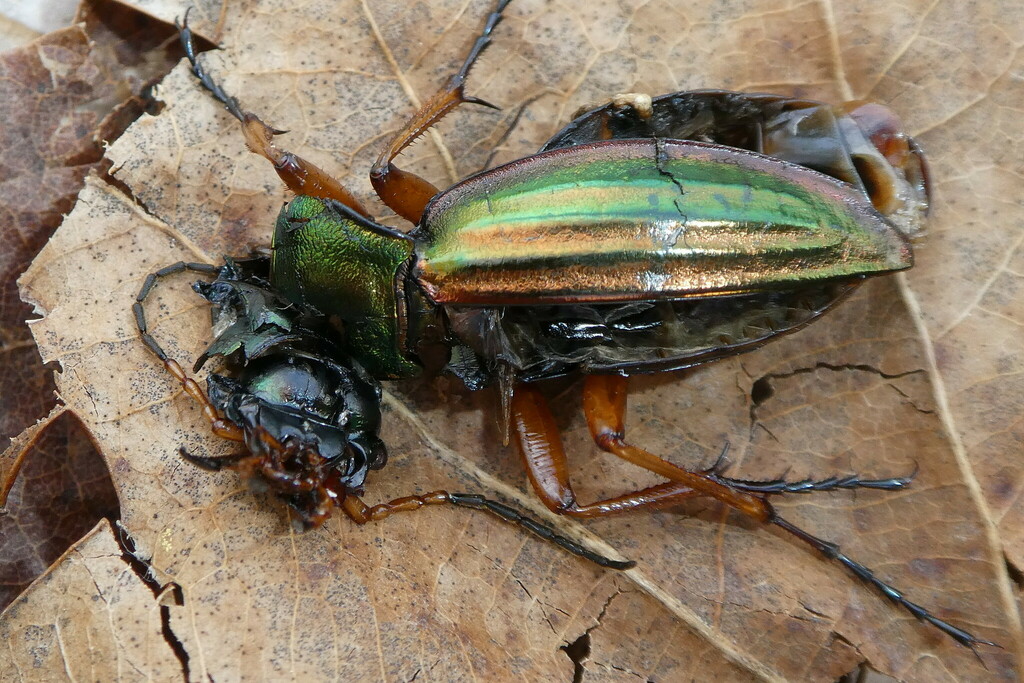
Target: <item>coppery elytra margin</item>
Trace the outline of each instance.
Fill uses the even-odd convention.
[[[602,566],[624,570],[634,564],[600,556],[506,506],[478,495],[435,491],[368,507],[360,498],[368,472],[386,464],[386,448],[379,438],[381,381],[421,374],[421,353],[431,344],[448,347],[447,370],[473,389],[495,384],[502,402],[501,428],[517,444],[536,494],[555,513],[583,518],[667,507],[699,495],[713,498],[752,518],[784,530],[838,563],[899,606],[966,646],[994,645],[931,614],[831,544],[779,517],[768,496],[845,488],[902,489],[910,478],[829,477],[818,481],[749,481],[723,476],[724,457],[709,470],[689,471],[624,441],[628,375],[681,369],[756,348],[818,318],[867,278],[912,267],[911,239],[927,215],[929,178],[924,154],[887,107],[863,102],[837,106],[774,95],[695,90],[656,97],[626,94],[574,119],[535,155],[477,174],[443,191],[393,163],[401,150],[463,102],[494,106],[464,93],[466,76],[487,45],[510,0],[499,1],[461,67],[385,146],[369,175],[382,202],[417,227],[408,234],[376,223],[353,195],[325,171],[274,144],[275,131],[217,85],[198,60],[185,16],[180,37],[197,80],[241,122],[248,149],[269,159],[295,197],[279,213],[269,257],[229,260],[224,267],[180,262],[149,275],[137,297],[134,312],[142,339],[201,407],[215,434],[243,445],[241,453],[225,457],[182,456],[204,469],[234,468],[270,489],[290,506],[303,529],[319,526],[336,506],[358,524],[431,505],[446,504],[488,510]],[[600,448],[666,479],[664,483],[585,505],[575,499],[557,426],[536,381],[574,373],[584,374],[583,404],[591,435]],[[217,335],[194,369],[214,355],[227,358],[229,375],[210,374],[207,393],[159,346],[148,330],[143,304],[158,279],[187,270],[216,276],[193,287],[214,306]]]

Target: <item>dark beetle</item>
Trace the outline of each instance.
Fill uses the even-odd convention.
[[[838,562],[896,603],[969,647],[988,643],[930,614],[830,544],[778,517],[767,495],[847,488],[900,489],[909,478],[869,480],[851,476],[799,482],[738,480],[722,476],[720,467],[690,472],[623,440],[627,376],[691,366],[751,349],[817,319],[867,277],[911,267],[911,241],[928,209],[928,175],[924,156],[893,114],[879,105],[855,103],[842,108],[779,96],[710,91],[682,92],[655,98],[627,94],[575,118],[537,154],[469,178],[443,191],[392,163],[407,145],[460,103],[490,104],[463,94],[467,73],[487,44],[509,0],[501,0],[459,71],[392,139],[371,170],[371,182],[384,203],[417,226],[409,235],[378,224],[345,188],[312,164],[274,146],[275,132],[224,92],[197,62],[187,24],[180,33],[196,77],[242,124],[249,148],[269,159],[295,196],[278,217],[270,258],[215,266],[179,263],[150,275],[136,299],[135,313],[143,339],[202,406],[217,435],[244,443],[245,452],[226,458],[186,456],[201,467],[236,467],[286,500],[306,527],[317,526],[338,506],[358,524],[436,503],[488,509],[604,566],[624,568],[631,565],[595,555],[509,508],[479,496],[438,491],[369,507],[359,499],[367,473],[384,465],[387,455],[378,437],[380,380],[410,377],[422,372],[421,356],[432,343],[450,348],[447,369],[472,389],[496,383],[502,400],[501,428],[517,443],[537,495],[555,513],[585,518],[669,506],[694,496],[710,496],[761,522],[780,527]],[[658,485],[587,505],[575,500],[559,435],[545,400],[531,382],[577,372],[585,374],[584,409],[596,445],[667,480]],[[187,269],[218,276],[195,289],[214,305],[216,340],[195,367],[214,354],[228,357],[231,374],[210,376],[209,397],[148,334],[142,303],[158,278]]]

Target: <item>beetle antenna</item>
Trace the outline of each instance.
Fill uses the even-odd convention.
[[[851,573],[863,582],[872,586],[886,598],[909,612],[916,618],[933,626],[952,638],[960,644],[970,648],[977,656],[976,646],[981,645],[1000,646],[993,642],[979,638],[937,617],[923,607],[907,599],[903,592],[878,578],[871,569],[844,554],[839,545],[816,537],[784,519],[771,510],[771,517],[766,521],[779,527],[814,548],[828,559],[836,561],[842,565]]]
[[[611,559],[588,549],[568,538],[557,533],[551,528],[513,508],[479,494],[455,493],[439,490],[425,494],[403,497],[369,507],[350,491],[341,497],[339,507],[352,520],[358,524],[383,520],[398,512],[406,512],[418,510],[428,506],[447,504],[489,512],[559,546],[566,551],[603,567],[620,570],[630,569],[635,566],[636,562]]]
[[[132,309],[142,341],[163,363],[166,370],[179,382],[186,393],[200,405],[205,418],[209,421],[214,434],[233,441],[244,441],[242,430],[235,424],[221,417],[206,394],[194,379],[188,376],[177,361],[169,357],[164,350],[149,332],[144,306],[145,301],[158,281],[164,278],[181,272],[190,271],[206,275],[215,275],[220,271],[220,267],[210,264],[180,261],[149,274],[140,289]]]
[[[170,360],[166,353],[149,332],[144,307],[144,302],[156,284],[158,280],[181,272],[190,271],[206,275],[216,275],[221,267],[210,264],[180,261],[149,274],[146,278],[137,296],[132,308],[142,340],[151,351],[162,361],[166,363]]]
[[[513,523],[545,540],[552,542],[567,551],[603,567],[620,570],[625,570],[634,567],[636,563],[632,561],[613,560],[588,549],[566,537],[559,534],[549,527],[536,520],[526,516],[511,507],[478,494],[450,493],[447,500],[453,505],[486,511]]]

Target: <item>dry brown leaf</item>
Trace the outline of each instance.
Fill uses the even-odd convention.
[[[6,440],[45,415],[54,403],[52,369],[43,367],[25,322],[32,309],[21,301],[15,282],[73,206],[86,174],[102,167],[104,143],[116,139],[145,106],[139,94],[148,82],[166,73],[176,60],[174,51],[159,49],[170,37],[168,26],[107,0],[93,0],[82,5],[79,24],[47,34],[25,46],[0,55],[0,147],[5,151],[0,167],[0,231],[5,247],[0,253],[0,391],[0,440],[6,448]]]
[[[9,151],[0,169],[0,212],[5,247],[0,253],[0,358],[5,372],[0,373],[0,440],[6,448],[7,439],[44,416],[54,404],[52,370],[43,367],[25,322],[32,310],[19,299],[16,281],[61,221],[62,214],[70,210],[85,175],[100,161],[102,150],[89,134],[98,122],[88,109],[95,90],[100,89],[103,81],[91,59],[87,34],[80,26],[52,33],[22,48],[0,56],[0,119],[6,123],[0,130],[0,146]]]
[[[52,366],[44,366],[25,322],[32,309],[21,301],[15,283],[73,205],[87,173],[103,167],[104,142],[115,139],[143,110],[144,102],[138,95],[149,80],[166,73],[176,60],[169,51],[158,49],[170,36],[169,26],[107,0],[91,0],[81,6],[78,25],[56,31],[0,57],[0,147],[6,150],[0,172],[0,231],[5,247],[0,254],[0,441],[6,449],[8,438],[34,423],[56,403]],[[105,465],[86,432],[70,412],[24,432],[19,443],[7,448],[2,457],[11,468],[0,466],[0,506],[4,503],[8,475],[19,463],[28,462],[0,519],[0,607],[4,606],[103,516],[117,516],[117,499]]]
[[[114,140],[144,108],[138,94],[149,79],[164,75],[172,63],[170,54],[156,48],[167,36],[168,28],[105,0],[96,0],[81,7],[81,24],[53,32],[21,48],[0,55],[0,146],[6,151],[0,167],[0,217],[5,248],[0,253],[0,368],[0,439],[6,447],[6,440],[45,415],[54,403],[52,369],[43,367],[25,322],[32,310],[20,300],[15,282],[73,206],[86,174],[101,167],[105,142]],[[102,12],[103,22],[95,14]]]
[[[559,526],[598,548],[611,548],[641,563],[628,574],[600,571],[480,514],[435,509],[363,529],[337,518],[315,533],[294,536],[280,507],[246,490],[233,473],[209,475],[178,460],[178,444],[200,454],[227,451],[138,341],[128,308],[145,273],[179,259],[213,262],[264,241],[285,194],[270,167],[244,150],[234,122],[178,67],[161,90],[167,109],[136,124],[109,153],[133,199],[97,180],[90,183],[75,210],[24,280],[25,292],[47,316],[33,327],[46,357],[64,364],[59,390],[102,443],[123,502],[123,522],[160,583],[181,586],[181,605],[168,605],[165,629],[191,679],[314,677],[350,680],[571,679],[577,664],[560,647],[572,642],[584,680],[776,679],[832,680],[863,662],[905,680],[1013,680],[1022,654],[1019,619],[1003,552],[1018,561],[1020,528],[1010,510],[1018,488],[1020,426],[1020,300],[1012,286],[1019,257],[1021,149],[1020,8],[946,3],[753,3],[591,2],[586,9],[516,0],[469,90],[503,106],[505,111],[460,110],[405,156],[410,168],[442,183],[532,152],[578,108],[619,92],[714,87],[776,91],[831,100],[865,96],[892,104],[930,152],[937,188],[935,219],[911,276],[874,281],[823,322],[758,352],[681,374],[635,380],[628,425],[631,440],[688,466],[707,466],[728,439],[740,477],[857,472],[881,476],[921,470],[912,490],[831,494],[780,501],[786,516],[831,539],[944,617],[1007,647],[983,652],[983,662],[794,543],[706,503],[666,512]],[[460,60],[490,3],[443,1],[412,5],[352,1],[197,7],[192,22],[228,48],[205,56],[211,71],[272,125],[292,131],[281,141],[339,176],[370,201],[366,172],[379,145]],[[388,386],[385,433],[393,462],[369,482],[368,500],[442,487],[498,493],[545,518],[512,452],[497,445],[490,394],[473,395],[437,378]],[[578,387],[552,387],[583,499],[645,483],[635,472],[595,453],[577,408]],[[149,303],[151,328],[173,356],[192,360],[209,340],[209,314],[182,280]],[[182,6],[151,0],[146,9],[167,19],[183,13]]]
[[[143,571],[141,576],[133,572],[108,521],[103,519],[34,584],[32,589],[9,606],[0,625],[0,637],[6,646],[5,656],[0,657],[0,679],[7,681],[26,680],[91,680],[95,681],[180,680],[179,661],[163,635],[159,608],[154,607],[155,602],[174,601],[169,595],[154,598],[153,587]]]
[[[107,468],[89,434],[73,413],[57,407],[44,420],[23,432],[0,458],[0,482],[6,481],[7,465],[14,465],[20,455],[24,464],[13,484],[0,525],[0,603],[5,607],[102,518],[115,519],[119,514],[118,500]]]

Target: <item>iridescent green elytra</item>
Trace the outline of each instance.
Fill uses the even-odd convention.
[[[576,146],[536,155],[471,178],[441,194],[426,210],[418,236],[416,276],[435,302],[496,305],[702,297],[763,290],[889,272],[913,265],[909,241],[865,201],[862,194],[830,178],[772,158],[694,142],[625,140]]]

